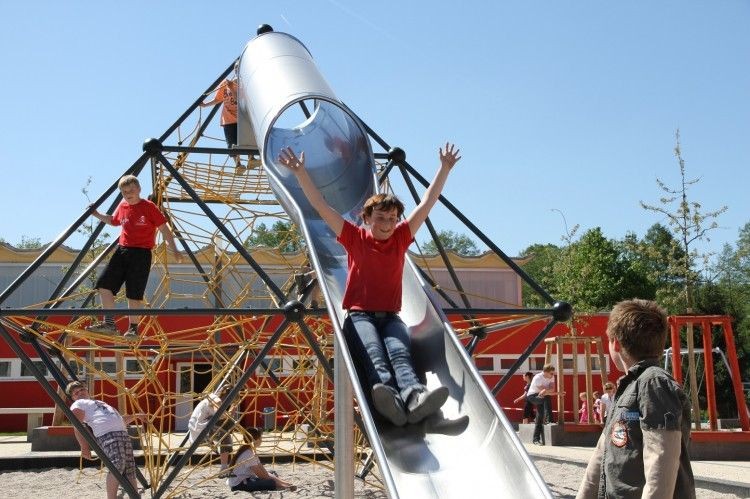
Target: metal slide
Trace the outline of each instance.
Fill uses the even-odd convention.
[[[347,257],[332,232],[307,201],[292,174],[276,162],[280,150],[286,146],[305,153],[306,166],[313,180],[329,203],[347,219],[361,224],[359,213],[363,203],[376,189],[375,165],[370,143],[362,125],[336,97],[317,69],[308,50],[295,38],[284,33],[267,32],[249,41],[243,53],[239,67],[240,91],[240,137],[253,136],[249,145],[258,145],[272,187],[281,204],[304,233],[312,262],[317,273],[339,345],[343,345],[342,325],[345,313],[340,307],[346,280]],[[403,498],[454,497],[551,497],[546,485],[528,456],[510,424],[475,368],[412,262],[408,260],[403,279],[403,309],[400,315],[411,330],[414,362],[418,373],[430,389],[444,384],[450,391],[450,398],[443,408],[443,415],[450,420],[467,414],[470,422],[462,428],[445,431],[425,423],[399,428],[374,421],[346,348],[338,349],[343,354],[336,361],[337,367],[345,365],[361,408],[365,429],[390,496]],[[347,450],[337,442],[337,454]]]

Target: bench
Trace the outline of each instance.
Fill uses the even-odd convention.
[[[33,429],[43,425],[43,414],[53,414],[56,408],[0,408],[0,415],[25,414],[27,415],[27,441],[30,441],[31,436]]]

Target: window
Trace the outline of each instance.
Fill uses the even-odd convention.
[[[504,372],[507,372],[515,363],[518,359],[517,358],[501,357],[500,360],[500,370]],[[520,367],[518,371],[521,371]]]
[[[117,373],[116,365],[116,361],[95,361],[94,365],[96,370],[102,371],[108,374],[113,374]]]
[[[126,359],[125,364],[126,375],[142,374],[144,371],[140,362],[136,359]]]
[[[12,364],[10,360],[2,360],[4,361],[0,361],[0,378],[6,378],[11,376],[11,370]]]
[[[474,360],[476,366],[478,371],[483,372],[495,372],[494,360],[494,356],[477,356]]]
[[[542,371],[545,364],[545,356],[533,356],[529,358],[530,371]]]
[[[48,372],[46,366],[41,360],[37,360],[32,362],[34,365],[44,376],[48,376]],[[26,364],[22,363],[21,366],[21,377],[33,377],[32,371],[27,368]]]
[[[260,375],[268,375],[268,373],[272,373],[277,376],[281,375],[283,372],[283,357],[267,357],[262,360],[256,371]]]

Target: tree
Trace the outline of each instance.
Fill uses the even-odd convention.
[[[554,272],[555,262],[559,260],[562,249],[556,245],[550,244],[534,244],[523,250],[519,255],[528,261],[522,265],[522,269],[536,282],[554,297],[557,293]],[[534,308],[544,307],[548,305],[529,285],[524,282],[522,293],[524,306]]]
[[[30,238],[25,235],[21,236],[21,241],[16,247],[19,249],[39,249],[43,247],[43,245],[38,237],[34,238]]]
[[[668,252],[668,268],[683,280],[683,294],[686,312],[691,313],[693,309],[693,292],[702,270],[696,268],[698,259],[708,262],[709,254],[700,254],[693,244],[704,240],[709,241],[708,232],[719,227],[715,219],[729,208],[724,206],[716,210],[703,213],[701,203],[688,200],[688,191],[691,186],[699,182],[699,178],[690,180],[686,180],[686,173],[685,162],[682,156],[679,129],[675,132],[675,143],[674,154],[678,161],[681,182],[677,188],[671,188],[667,184],[657,177],[656,181],[659,187],[668,196],[660,198],[660,205],[651,205],[640,201],[642,208],[664,215],[672,232],[674,239],[678,241],[681,252]]]
[[[260,223],[246,240],[244,245],[249,248],[264,247],[275,248],[282,253],[291,253],[300,251],[305,248],[304,240],[301,237],[295,225],[289,221],[277,220],[269,230],[264,223]]]
[[[462,256],[476,256],[481,253],[475,241],[465,234],[459,234],[450,230],[442,230],[438,232],[438,238],[446,251],[451,251],[456,254]],[[432,239],[421,245],[422,252],[427,255],[435,255],[439,253],[436,244]]]
[[[88,254],[92,261],[104,250],[109,243],[110,234],[102,230],[93,242],[89,248]],[[83,222],[76,231],[87,239],[92,236],[100,221],[92,215],[88,220]],[[96,286],[97,278],[97,272],[95,268],[88,277],[88,287],[79,288],[79,291],[93,290]],[[89,176],[81,189],[82,193],[90,205],[92,202],[89,193],[89,187],[93,178]],[[63,268],[63,271],[67,271],[67,268]]]

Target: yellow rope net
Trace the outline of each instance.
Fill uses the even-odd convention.
[[[285,294],[299,290],[298,277],[310,271],[298,230],[280,207],[270,189],[261,164],[238,170],[227,156],[203,154],[181,154],[167,157],[216,217],[223,232],[160,163],[151,163],[155,202],[165,213],[174,232],[196,258],[177,265],[168,255],[163,243],[156,246],[145,306],[151,308],[246,308],[245,315],[218,314],[198,316],[143,316],[140,321],[140,334],[134,341],[85,331],[91,317],[68,318],[57,316],[37,321],[38,328],[30,328],[33,317],[11,317],[7,318],[57,352],[90,387],[92,396],[112,404],[123,414],[147,413],[133,440],[145,459],[144,473],[154,492],[170,472],[169,459],[186,451],[185,430],[194,405],[224,384],[235,385],[283,324],[281,316],[253,314],[253,309],[279,308],[278,299],[227,238],[227,232],[245,247]],[[259,454],[333,468],[333,388],[322,363],[296,323],[282,328],[253,375],[248,379],[230,413],[235,422],[231,435],[234,449],[243,443],[249,426],[268,428]],[[215,480],[219,471],[217,442],[203,442],[190,465],[182,468],[170,487],[168,497],[177,496],[207,480]],[[333,359],[332,327],[326,318],[307,316],[304,321],[326,359]],[[55,301],[33,304],[29,308],[51,306],[74,309],[90,303],[91,287],[80,286],[76,292]],[[452,323],[460,337],[467,338],[471,329],[520,317],[488,317],[458,318]],[[355,470],[360,473],[367,450],[366,437],[355,429]],[[365,477],[370,484],[381,487],[377,468]],[[121,292],[116,301],[126,314],[126,299]],[[121,316],[116,323],[121,331],[126,328],[127,318]],[[269,249],[257,245],[270,240]],[[184,139],[192,145],[197,141],[189,136]]]

